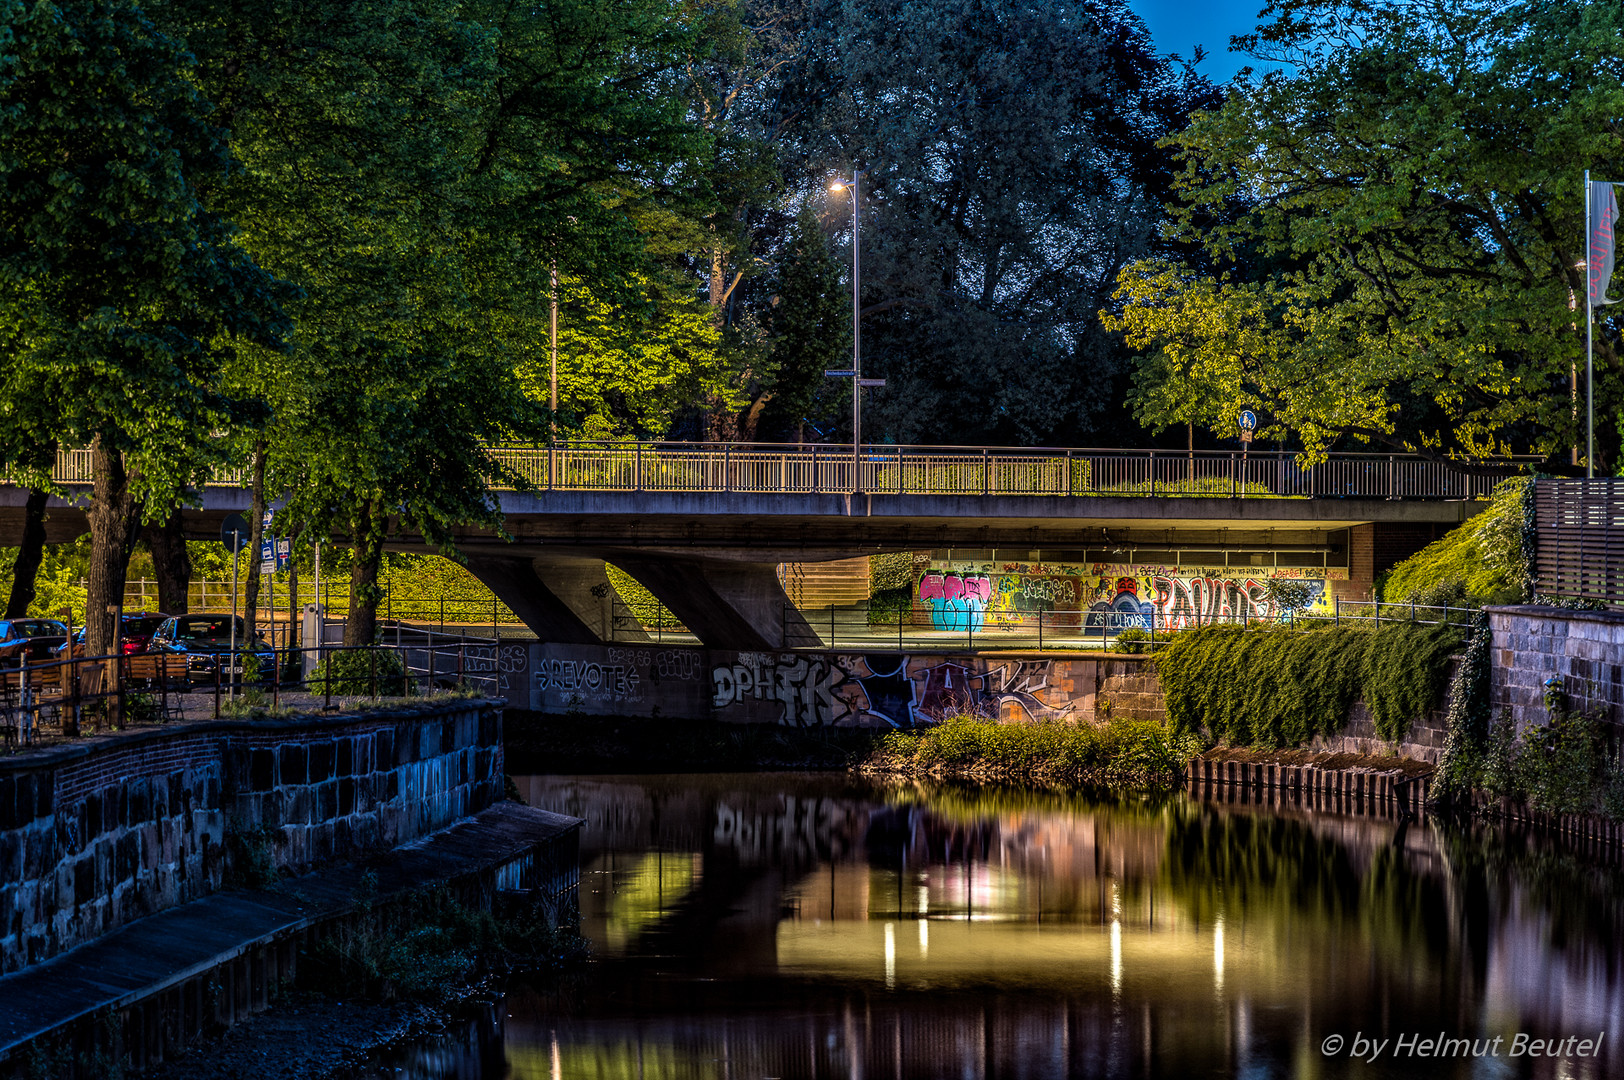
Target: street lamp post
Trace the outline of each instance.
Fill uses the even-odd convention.
[[[854,170],[851,181],[836,180],[829,186],[832,191],[850,190],[852,209],[852,366],[850,374],[852,380],[853,494],[862,491],[861,474],[860,429],[861,417],[860,394],[862,383],[860,360],[860,245],[859,240],[860,208],[859,187],[861,172]]]

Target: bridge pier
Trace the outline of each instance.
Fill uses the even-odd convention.
[[[552,552],[533,557],[520,557],[468,554],[466,564],[469,571],[496,594],[541,640],[575,644],[594,644],[616,640],[633,642],[650,640],[636,623],[614,630],[612,612],[616,595],[601,558]]]
[[[610,554],[609,559],[641,583],[708,647],[741,650],[764,650],[821,646],[821,640],[786,595],[777,576],[777,563],[692,555],[627,551]]]

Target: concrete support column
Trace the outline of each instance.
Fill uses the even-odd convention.
[[[777,564],[683,554],[623,552],[611,554],[611,560],[645,586],[709,648],[755,650],[818,646],[823,643],[789,599],[777,576]]]
[[[544,642],[564,644],[594,644],[610,641],[648,641],[646,633],[635,623],[617,628],[612,627],[613,600],[616,596],[601,558],[549,553],[537,558],[470,554],[466,563],[468,570],[483,583]]]

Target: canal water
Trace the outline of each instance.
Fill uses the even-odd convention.
[[[1617,872],[1483,829],[1202,802],[1180,793],[1154,796],[872,783],[841,774],[524,777],[518,787],[530,805],[584,817],[580,906],[594,960],[558,985],[518,989],[463,1031],[400,1049],[374,1063],[370,1076],[492,1080],[743,1080],[747,1078],[1376,1077],[1624,1077],[1624,892]]]

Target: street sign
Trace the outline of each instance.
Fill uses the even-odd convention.
[[[263,513],[262,520],[263,532],[268,533],[271,531],[274,517],[274,510],[267,508]]]
[[[857,385],[860,387],[882,387],[886,384],[884,379],[857,379]]]
[[[291,556],[291,538],[283,537],[275,539],[275,560],[277,572],[284,572],[288,567]]]
[[[854,377],[855,371],[851,369],[826,369],[824,373],[826,377]]]
[[[249,543],[251,530],[247,521],[242,515],[234,513],[227,516],[222,524],[221,543],[234,555]]]
[[[1243,429],[1240,433],[1240,441],[1244,444],[1250,444],[1253,440],[1253,431],[1248,429]]]
[[[1239,418],[1239,425],[1242,432],[1251,432],[1255,430],[1257,426],[1257,418],[1254,412],[1248,409],[1241,412]]]

